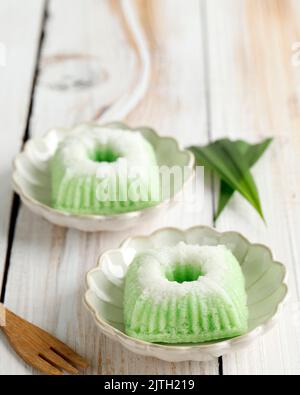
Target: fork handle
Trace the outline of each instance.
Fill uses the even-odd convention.
[[[14,334],[16,327],[20,327],[20,322],[21,324],[24,320],[12,312],[3,305],[5,304],[0,303],[0,328],[6,335],[9,339]]]
[[[5,328],[7,321],[6,323],[7,319],[7,311],[5,307],[1,302],[0,305],[0,328],[4,330],[4,326]]]
[[[4,325],[6,312],[6,308],[3,303],[0,303],[0,327],[2,328]]]
[[[8,334],[12,326],[14,319],[13,321],[14,316],[16,318],[18,318],[18,317],[5,307],[4,304],[0,303],[0,328],[4,333]]]

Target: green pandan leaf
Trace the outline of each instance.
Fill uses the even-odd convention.
[[[266,141],[261,144],[252,146],[243,141],[232,141],[228,139],[222,139],[203,147],[197,146],[189,147],[195,155],[198,164],[203,166],[217,173],[223,182],[220,197],[218,211],[218,215],[220,214],[228,202],[234,191],[238,191],[257,211],[263,220],[264,218],[258,192],[255,182],[249,169],[255,163],[265,150],[271,141]]]
[[[259,159],[263,154],[273,140],[272,138],[268,138],[260,143],[252,145],[244,141],[240,140],[233,142],[236,146],[242,155],[244,155],[250,169]],[[221,180],[220,185],[220,189],[218,206],[216,214],[214,219],[217,220],[231,198],[235,191],[234,189],[223,180]]]
[[[218,205],[217,210],[214,216],[214,221],[216,221],[228,203],[235,191],[234,189],[223,180],[221,178],[220,183],[220,190],[219,194]]]

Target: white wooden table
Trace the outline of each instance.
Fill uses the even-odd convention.
[[[300,1],[293,0],[132,0],[131,5],[141,20],[151,53],[151,81],[145,97],[125,120],[131,125],[148,124],[163,134],[176,136],[183,145],[200,144],[225,136],[256,141],[267,136],[275,136],[275,143],[254,170],[268,224],[267,228],[251,208],[237,195],[216,224],[212,222],[217,186],[212,178],[206,188],[205,208],[195,215],[179,209],[167,212],[150,227],[146,225],[126,233],[110,233],[90,234],[55,227],[29,212],[11,192],[11,161],[27,138],[42,134],[53,126],[68,126],[79,122],[98,118],[121,96],[133,89],[140,74],[141,65],[134,40],[125,23],[119,0],[0,0],[0,51],[6,52],[6,62],[0,62],[0,285],[2,301],[15,312],[59,337],[92,361],[88,374],[300,374],[300,177],[300,57],[298,52],[300,37]],[[157,228],[169,225],[186,227],[198,224],[214,225],[221,230],[238,230],[252,241],[268,244],[277,258],[285,263],[289,272],[290,297],[278,326],[247,349],[210,363],[185,363],[173,364],[134,355],[101,335],[83,306],[84,278],[87,271],[94,266],[98,255],[106,249],[115,247],[130,234],[148,233]],[[0,341],[0,374],[36,374],[12,352],[2,335]]]

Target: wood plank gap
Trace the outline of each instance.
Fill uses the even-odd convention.
[[[27,115],[26,124],[22,141],[21,151],[29,137],[29,133],[31,120],[32,112],[34,105],[34,101],[35,91],[39,75],[39,67],[41,58],[41,54],[45,37],[45,30],[47,22],[48,16],[48,10],[49,0],[45,0],[43,15],[41,25],[41,29],[38,48],[36,56],[35,68],[33,76],[32,83],[29,106]],[[21,203],[18,195],[15,192],[13,195],[11,209],[9,224],[8,235],[8,240],[5,259],[3,278],[1,287],[0,302],[4,304],[5,298],[6,285],[8,279],[10,263],[17,221]]]
[[[39,77],[40,69],[40,65],[41,55],[45,38],[46,27],[49,16],[48,10],[49,8],[49,0],[45,0],[44,10],[43,15],[41,26],[41,30],[35,64],[35,69],[32,82],[32,86],[29,106],[27,118],[26,122],[26,126],[23,138],[23,144],[22,149],[24,145],[29,138],[29,133],[31,121],[32,112],[34,105],[35,93],[37,82]]]
[[[210,67],[209,44],[209,33],[207,23],[207,0],[200,0],[200,16],[202,29],[203,51],[203,57],[204,83],[206,112],[207,130],[208,139],[211,143],[213,139],[211,128],[211,100],[210,77]],[[212,221],[214,228],[216,224],[215,218],[216,210],[215,198],[216,200],[216,192],[215,188],[216,182],[215,177],[213,173],[211,173],[210,177],[212,192],[212,212],[213,216]],[[223,358],[219,356],[218,361],[218,365],[219,375],[223,376]]]
[[[205,88],[204,86],[205,96],[205,100],[207,119],[207,132],[209,141],[212,141],[211,124],[211,104],[210,73],[210,66],[209,47],[208,49],[209,42],[207,20],[207,9],[206,0],[200,0],[200,18],[201,22],[202,34],[203,60],[203,66],[204,80]]]
[[[2,303],[4,303],[6,286],[8,275],[9,270],[10,258],[12,250],[15,231],[18,214],[20,205],[20,200],[18,195],[14,193],[13,197],[12,202],[10,217],[8,233],[8,238],[6,254],[5,259],[4,270],[1,290],[0,301]]]
[[[223,357],[219,357],[218,360],[219,375],[222,376],[224,375],[223,370]]]
[[[204,86],[205,96],[206,113],[207,131],[208,139],[211,143],[213,139],[211,128],[211,100],[210,77],[210,68],[209,43],[209,35],[207,23],[207,0],[200,0],[200,15],[202,31],[202,35],[203,59],[204,81],[205,87]],[[211,173],[212,202],[212,207],[213,219],[212,217],[213,226],[215,226],[215,221],[214,219],[216,211],[215,200],[215,178],[213,173]]]

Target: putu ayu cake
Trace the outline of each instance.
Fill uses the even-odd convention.
[[[109,215],[138,210],[155,205],[160,201],[158,175],[158,169],[154,150],[150,143],[143,137],[141,133],[95,125],[83,125],[77,127],[67,134],[65,138],[60,143],[54,155],[51,165],[52,187],[52,206],[56,209],[77,214],[90,214]]]
[[[197,343],[234,337],[247,332],[248,312],[244,278],[239,263],[228,248],[222,245],[216,246],[206,246],[188,245],[182,242],[176,246],[150,250],[139,254],[129,266],[125,282],[124,307],[124,314],[125,330],[127,335],[149,342],[168,343]]]

